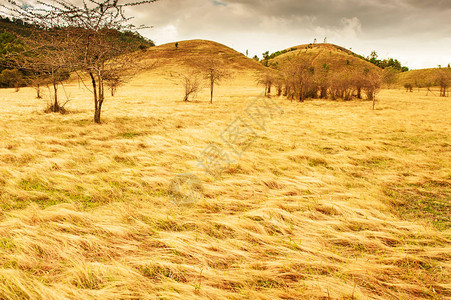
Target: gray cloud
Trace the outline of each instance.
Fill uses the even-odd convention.
[[[360,54],[367,55],[374,49],[382,56],[394,56],[401,59],[410,66],[415,68],[435,66],[439,64],[445,65],[451,62],[451,24],[450,20],[451,8],[451,0],[308,0],[280,0],[276,1],[262,0],[160,0],[155,3],[129,9],[127,15],[135,16],[135,23],[155,26],[141,33],[154,40],[159,44],[179,40],[198,38],[215,40],[232,47],[241,52],[248,50],[252,55],[261,53],[267,50],[274,51],[309,42],[316,38],[320,41],[327,36],[328,41],[353,50]]]

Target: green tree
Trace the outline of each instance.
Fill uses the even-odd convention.
[[[0,83],[5,86],[8,87],[13,87],[17,90],[15,91],[18,92],[20,87],[23,83],[23,75],[19,70],[15,69],[6,69],[1,72],[0,77]]]

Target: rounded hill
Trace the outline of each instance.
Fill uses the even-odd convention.
[[[231,69],[236,70],[246,70],[261,71],[265,70],[265,67],[255,60],[251,59],[231,48],[216,42],[205,40],[189,40],[165,44],[147,49],[144,58],[157,61],[158,65],[174,65],[178,66],[195,64],[197,61],[212,58],[217,59]]]
[[[311,62],[313,67],[318,68],[327,66],[332,71],[337,72],[347,70],[363,70],[367,69],[371,71],[378,71],[380,68],[365,60],[362,56],[358,55],[351,51],[342,47],[332,44],[308,44],[304,45],[301,45],[289,48],[273,54],[274,57],[268,60],[268,66],[270,66],[277,69],[280,65],[282,65],[288,60],[293,57],[301,57]]]
[[[398,76],[398,84],[402,86],[403,85],[407,84],[418,87],[422,87],[439,86],[441,81],[445,78],[445,81],[451,80],[451,68],[430,68],[424,69],[411,70],[407,72],[400,73]]]

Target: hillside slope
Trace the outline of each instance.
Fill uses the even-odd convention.
[[[413,70],[399,74],[397,83],[401,86],[405,84],[411,84],[417,87],[426,87],[427,85],[438,86],[437,80],[440,76],[440,72],[444,72],[446,74],[451,78],[451,68],[429,68],[427,69],[423,69]]]
[[[231,69],[236,70],[242,70],[261,71],[266,70],[264,66],[231,48],[216,42],[205,40],[187,40],[161,45],[147,49],[146,58],[150,60],[154,60],[158,61],[158,65],[167,67],[184,65],[188,66],[191,65],[200,59],[206,59],[210,57],[214,57],[217,58],[224,63]]]
[[[143,52],[139,51],[135,53],[134,61],[141,65],[140,70],[132,79],[130,83],[137,88],[146,87],[153,82],[158,82],[158,88],[172,94],[173,90],[183,98],[184,92],[184,76],[192,76],[200,70],[198,66],[200,62],[215,61],[227,71],[228,75],[222,80],[215,85],[215,93],[221,94],[227,98],[233,97],[242,94],[242,88],[245,87],[251,91],[258,93],[263,92],[257,85],[257,80],[261,73],[269,69],[258,62],[245,56],[231,48],[216,42],[204,40],[189,40],[171,43],[149,48]],[[197,95],[196,99],[203,99],[208,97],[209,91],[207,79],[203,79],[201,92]]]

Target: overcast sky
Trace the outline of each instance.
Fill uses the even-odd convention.
[[[251,57],[256,54],[261,58],[262,53],[268,50],[272,52],[301,44],[313,42],[315,37],[321,43],[326,36],[328,42],[348,48],[361,55],[367,56],[375,49],[381,58],[394,57],[410,68],[418,68],[435,67],[440,64],[445,65],[451,62],[451,0],[309,0],[282,0],[276,1],[256,0],[160,0],[155,3],[131,9],[128,14],[135,16],[134,22],[154,27],[141,31],[143,35],[155,41],[158,45],[179,40],[196,39],[206,39],[220,42],[244,54],[247,49]]]

